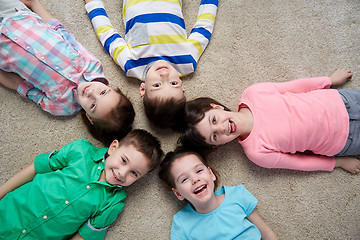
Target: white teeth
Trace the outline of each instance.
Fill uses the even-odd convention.
[[[196,194],[202,190],[207,186],[204,185],[202,186],[201,186],[196,189],[195,189],[194,193]]]

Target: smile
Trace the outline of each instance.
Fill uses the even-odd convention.
[[[197,195],[202,193],[206,191],[207,187],[207,185],[203,185],[199,187],[194,190],[194,193]]]
[[[235,132],[236,130],[236,125],[233,121],[229,120],[229,132],[230,134]]]
[[[157,71],[163,69],[169,69],[167,67],[163,66],[159,67],[154,71]]]
[[[86,91],[90,86],[89,84],[88,86],[84,87],[83,92],[82,90],[82,95],[84,95]]]
[[[122,182],[122,180],[117,177],[113,168],[112,171],[114,177],[117,181]]]

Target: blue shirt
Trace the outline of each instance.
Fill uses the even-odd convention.
[[[224,200],[220,206],[212,212],[205,214],[197,213],[190,204],[187,205],[173,217],[171,233],[171,239],[174,240],[189,239],[193,240],[216,239],[224,239],[228,240],[233,239],[244,239],[248,240],[255,239],[261,239],[261,235],[260,232],[255,225],[250,222],[247,218],[257,205],[257,200],[243,185],[240,185],[231,187],[223,186],[214,194],[219,195],[225,194]]]

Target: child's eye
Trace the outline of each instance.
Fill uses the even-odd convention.
[[[90,107],[90,109],[94,109],[96,105],[95,103],[92,103]]]
[[[199,169],[195,172],[198,173],[199,173],[203,171],[203,169]]]
[[[100,94],[100,95],[104,95],[106,92],[106,90],[103,90]]]
[[[213,135],[213,139],[215,142],[217,138],[217,134],[215,132]]]
[[[151,86],[155,87],[160,87],[160,83],[156,83]]]
[[[125,164],[126,164],[126,162],[125,158],[122,158],[122,163]]]
[[[212,123],[215,124],[216,122],[216,118],[214,116],[212,119]]]
[[[173,81],[169,83],[172,85],[177,85],[179,83],[177,81]]]
[[[181,180],[181,183],[183,183],[188,179],[186,178],[185,178]]]
[[[137,178],[138,176],[137,172],[133,171],[131,171],[131,174],[135,177]]]

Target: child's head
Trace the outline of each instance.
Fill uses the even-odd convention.
[[[179,200],[187,200],[194,205],[194,203],[213,194],[217,184],[217,175],[208,165],[205,159],[199,154],[193,151],[189,151],[181,147],[172,152],[167,153],[160,165],[159,175],[160,179],[167,183]]]
[[[140,86],[140,96],[143,97],[145,112],[148,118],[154,125],[163,127],[164,128],[172,128],[175,130],[179,130],[183,124],[182,118],[184,106],[186,101],[182,82],[179,77],[179,74],[175,68],[168,62],[164,60],[159,60],[154,62],[144,75],[143,81]]]
[[[109,145],[108,156],[105,161],[105,169],[104,169],[106,181],[111,184],[124,186],[128,186],[145,175],[156,167],[160,162],[163,154],[160,143],[156,137],[144,130],[138,129],[132,131],[119,141],[115,140]]]
[[[186,103],[185,110],[185,129],[182,133],[179,140],[183,145],[188,147],[195,148],[209,148],[215,145],[221,145],[209,141],[209,136],[205,136],[205,132],[210,131],[210,123],[212,124],[216,123],[216,117],[207,116],[205,115],[209,115],[209,111],[217,109],[226,112],[231,112],[228,108],[217,101],[211,98],[206,97],[202,97],[193,100]],[[205,129],[198,126],[205,125],[201,123],[209,123]]]
[[[81,112],[82,118],[92,136],[108,146],[114,139],[120,139],[126,135],[132,128],[132,124],[134,120],[135,114],[132,103],[130,101],[119,89],[113,89],[100,82],[94,81],[79,84],[78,89],[79,103],[83,108]]]

